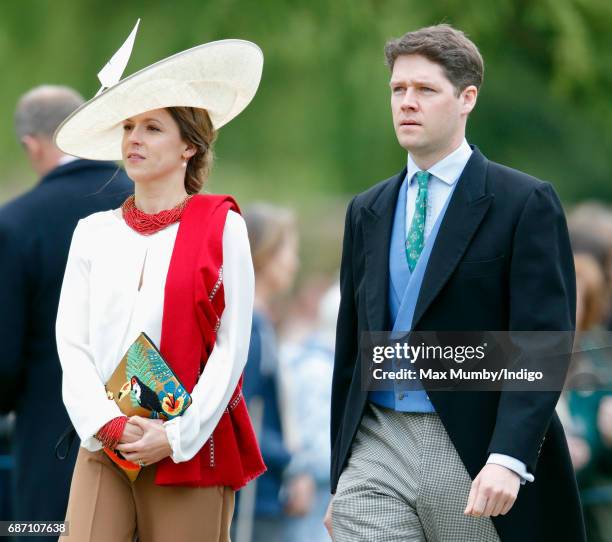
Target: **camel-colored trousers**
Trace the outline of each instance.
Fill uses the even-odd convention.
[[[155,466],[143,468],[135,482],[131,483],[124,474],[102,451],[91,452],[81,447],[78,456],[73,476],[66,518],[70,535],[59,539],[80,542],[169,542],[230,542],[229,530],[234,508],[234,492],[231,488],[218,486],[204,487],[159,486],[154,483]]]

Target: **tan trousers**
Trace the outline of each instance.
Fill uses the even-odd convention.
[[[234,508],[234,492],[231,488],[218,486],[197,488],[173,486],[159,486],[154,483],[155,466],[143,468],[135,482],[131,483],[124,474],[102,451],[90,452],[81,447],[78,456],[73,476],[66,518],[68,525],[69,536],[59,539],[77,542],[159,542],[230,542],[229,530]]]

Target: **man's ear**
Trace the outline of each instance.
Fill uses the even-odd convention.
[[[473,85],[469,85],[461,92],[460,97],[462,104],[462,112],[468,116],[474,108],[476,104],[478,95],[478,91],[477,87]]]
[[[42,146],[41,142],[37,137],[30,135],[26,135],[21,138],[21,142],[24,148],[29,155],[35,158],[39,157],[42,151]]]

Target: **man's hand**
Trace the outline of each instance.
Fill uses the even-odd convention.
[[[129,423],[134,424],[142,430],[143,434],[140,439],[130,443],[119,444],[116,449],[122,452],[123,456],[129,461],[136,463],[142,462],[145,465],[151,465],[172,454],[172,449],[169,443],[161,420],[154,420],[146,419],[138,416],[134,416],[129,419]]]
[[[464,514],[479,517],[492,517],[506,514],[514,504],[520,487],[520,476],[504,466],[493,464],[486,464],[472,483],[467,505]]]
[[[333,496],[331,496],[330,501],[325,514],[324,519],[324,525],[326,528],[331,539],[333,540],[332,524],[331,515],[332,508]]]

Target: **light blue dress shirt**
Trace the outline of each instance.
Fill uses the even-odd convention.
[[[428,188],[428,199],[424,233],[425,241],[429,238],[433,227],[446,204],[455,184],[459,178],[472,153],[472,150],[465,139],[457,149],[427,170],[431,175]],[[406,232],[408,232],[414,215],[418,189],[418,185],[415,179],[415,175],[420,169],[413,160],[411,155],[408,155],[407,170],[407,177],[410,181],[408,185],[406,199]]]

